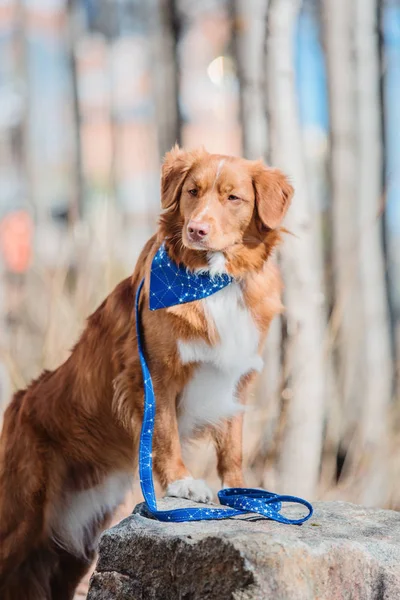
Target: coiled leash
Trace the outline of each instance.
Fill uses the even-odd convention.
[[[152,446],[156,406],[156,402],[151,375],[145,357],[140,328],[139,300],[144,281],[142,280],[137,290],[135,304],[137,341],[144,383],[144,410],[139,449],[139,470],[141,489],[149,512],[158,520],[176,522],[223,519],[247,513],[256,513],[272,520],[287,524],[301,524],[309,519],[313,513],[312,505],[305,500],[294,496],[275,494],[264,490],[244,488],[227,488],[218,492],[219,502],[229,508],[211,508],[206,505],[200,508],[185,508],[161,511],[157,509],[152,472]],[[155,256],[151,265],[149,303],[151,311],[204,298],[229,285],[234,280],[228,275],[212,277],[207,273],[195,274],[171,261],[163,244]],[[298,519],[290,519],[281,514],[282,503],[296,503],[305,506],[309,511],[307,515]]]

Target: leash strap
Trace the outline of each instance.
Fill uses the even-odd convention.
[[[308,520],[313,515],[313,509],[310,503],[298,497],[274,494],[265,490],[244,488],[227,488],[218,492],[220,503],[228,508],[214,508],[208,507],[167,510],[161,511],[157,509],[152,472],[152,447],[156,406],[156,400],[151,375],[145,357],[140,328],[140,319],[139,302],[144,280],[142,280],[137,290],[135,304],[137,341],[144,384],[144,412],[140,438],[139,455],[139,470],[141,489],[149,512],[158,520],[176,522],[223,519],[246,513],[257,513],[272,520],[287,524],[300,524]],[[308,514],[300,519],[290,519],[281,514],[282,504],[287,502],[301,504],[309,510]]]

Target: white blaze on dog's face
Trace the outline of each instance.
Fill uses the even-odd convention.
[[[288,208],[293,191],[285,176],[278,170],[265,167],[260,161],[249,161],[234,157],[210,154],[203,150],[186,152],[176,147],[166,155],[163,169],[162,194],[163,208],[179,212],[182,242],[185,247],[196,250],[221,251],[242,243],[246,232],[253,228],[252,238],[257,230],[260,234],[267,229],[274,229],[280,224]]]

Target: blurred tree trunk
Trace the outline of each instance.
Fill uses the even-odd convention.
[[[244,156],[248,159],[267,159],[269,150],[268,145],[268,129],[265,93],[265,63],[266,59],[265,48],[266,23],[269,0],[233,0],[233,17],[234,21],[233,34],[240,89],[240,111],[242,134],[242,147]],[[256,389],[257,407],[268,412],[262,443],[252,464],[260,473],[260,484],[264,475],[267,481],[263,485],[274,485],[275,474],[271,471],[264,473],[265,461],[271,450],[271,443],[274,436],[281,383],[281,319],[277,316],[272,323],[267,339],[264,354],[265,367]]]
[[[331,144],[330,165],[332,201],[332,230],[333,246],[332,251],[335,304],[332,319],[332,335],[334,339],[338,329],[337,346],[339,377],[339,391],[342,401],[342,409],[346,416],[346,426],[349,430],[342,432],[345,436],[353,433],[357,423],[363,395],[363,325],[362,312],[360,308],[359,252],[360,232],[357,202],[356,125],[356,110],[354,89],[355,67],[351,35],[354,17],[354,3],[343,0],[324,0],[324,15],[325,43],[327,56],[328,86],[330,110]]]
[[[69,63],[71,86],[71,105],[73,129],[73,137],[74,155],[73,168],[72,199],[69,209],[69,219],[72,224],[83,217],[84,203],[84,183],[82,170],[81,133],[81,124],[78,87],[78,77],[75,53],[75,47],[77,36],[77,29],[76,0],[67,0],[67,55]]]
[[[329,130],[324,113],[327,109],[325,61],[321,40],[320,6],[318,0],[303,0],[297,26],[296,59],[296,78],[298,90],[302,132],[304,161],[307,177],[307,191],[310,202],[310,217],[315,236],[318,276],[324,291],[323,312],[325,331],[330,310],[330,295],[327,289],[326,265],[327,253],[327,223],[329,223],[327,195],[328,136]],[[329,487],[336,482],[336,459],[340,437],[340,415],[332,346],[327,339],[325,361],[326,359],[326,424],[320,482],[321,487]]]
[[[378,0],[356,0],[355,39],[357,109],[357,169],[358,221],[360,229],[360,273],[362,304],[365,323],[363,344],[365,349],[365,387],[360,424],[363,458],[367,472],[364,478],[363,503],[381,505],[387,500],[387,476],[385,451],[388,439],[387,421],[393,378],[389,323],[382,230],[382,143],[380,89],[380,72],[378,28]]]
[[[268,19],[267,55],[268,95],[271,153],[273,164],[291,176],[296,192],[285,224],[294,235],[286,236],[281,251],[284,280],[287,327],[287,339],[285,345],[285,363],[288,382],[283,396],[288,404],[280,458],[280,491],[300,494],[311,498],[315,493],[318,480],[321,455],[325,392],[324,382],[322,293],[315,253],[322,251],[317,246],[317,238],[310,217],[310,203],[302,152],[301,134],[298,118],[293,58],[294,54],[294,36],[301,0],[271,0]]]
[[[385,167],[385,241],[387,256],[388,278],[391,315],[394,331],[394,340],[396,355],[397,377],[396,399],[400,399],[400,201],[400,104],[399,100],[400,94],[400,6],[399,2],[391,0],[381,0],[380,9],[382,40],[384,49],[383,90],[384,109]]]
[[[155,0],[155,6],[151,12],[151,22],[150,26],[152,30],[154,58],[152,66],[158,137],[159,154],[161,158],[176,143],[181,143],[181,128],[179,106],[179,59],[177,51],[180,33],[179,17],[175,0]]]
[[[268,150],[267,125],[267,120],[265,108],[265,42],[266,22],[268,6],[268,0],[234,0],[234,38],[240,86],[240,102],[242,133],[242,143],[244,156],[248,159],[257,159],[262,158],[266,159]]]
[[[20,184],[18,191],[20,198],[18,198],[19,203],[25,207],[33,203],[31,168],[29,153],[29,130],[31,94],[29,73],[27,61],[27,41],[29,34],[27,27],[27,8],[24,0],[17,0],[15,4],[15,34],[14,34],[16,58],[16,77],[23,91],[23,109],[20,120],[13,133],[12,143]]]

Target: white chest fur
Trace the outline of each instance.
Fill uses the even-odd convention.
[[[195,430],[209,424],[216,424],[222,419],[231,417],[242,409],[236,394],[237,385],[241,377],[252,370],[262,370],[262,359],[257,353],[259,341],[259,332],[249,310],[244,304],[241,290],[238,284],[233,283],[222,290],[203,300],[207,319],[212,320],[219,336],[219,343],[212,346],[203,341],[186,342],[178,341],[178,349],[183,363],[199,363],[193,376],[183,391],[179,406],[179,430],[182,437],[187,437]]]
[[[124,472],[117,472],[110,475],[102,482],[96,486],[80,492],[71,492],[65,495],[53,518],[52,528],[54,540],[62,547],[79,556],[85,556],[88,549],[94,549],[97,543],[97,536],[92,536],[96,529],[95,524],[114,511],[117,506],[124,500],[125,495],[132,484],[132,474]]]

